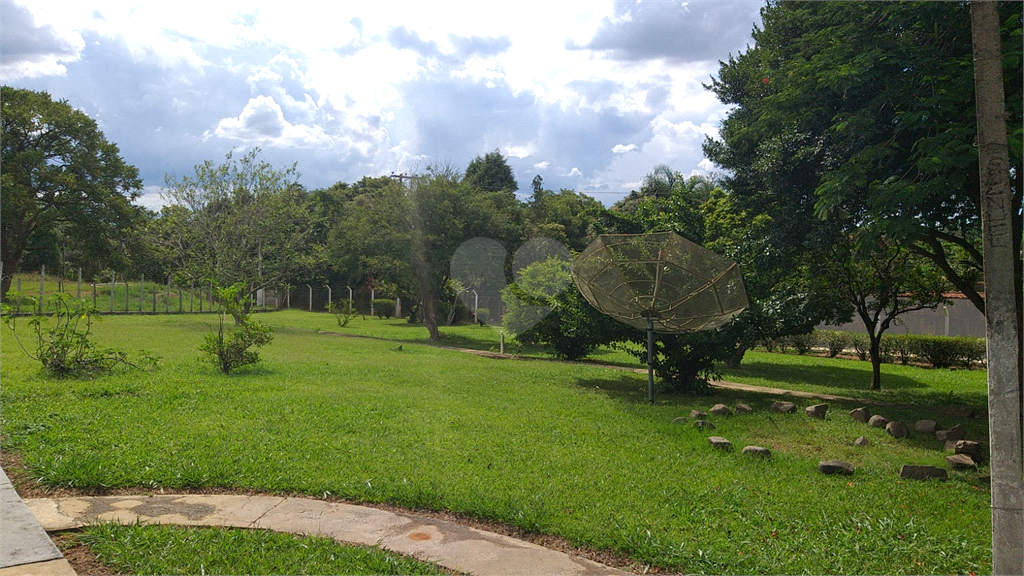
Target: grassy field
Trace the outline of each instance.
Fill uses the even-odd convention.
[[[949,482],[903,482],[896,475],[902,463],[945,465],[941,447],[932,436],[896,440],[846,417],[849,406],[834,403],[826,421],[766,412],[774,397],[723,392],[711,397],[660,395],[656,406],[646,405],[645,375],[582,364],[484,358],[424,345],[427,330],[398,321],[356,320],[345,331],[374,338],[353,338],[326,333],[341,331],[329,315],[289,311],[258,316],[276,328],[275,342],[262,351],[264,363],[227,378],[198,358],[197,347],[215,320],[207,316],[109,317],[95,329],[99,344],[145,349],[163,358],[154,372],[131,372],[88,381],[48,382],[6,333],[2,342],[3,447],[20,455],[32,474],[46,485],[99,489],[114,487],[156,488],[219,487],[287,492],[455,512],[567,538],[576,544],[611,550],[664,569],[709,573],[990,573],[989,491],[975,473],[952,472]],[[738,449],[730,454],[710,450],[705,433],[671,419],[719,402],[752,404],[755,414],[715,419],[715,434],[729,438]],[[741,377],[775,386],[835,388],[836,366],[815,374],[813,363],[788,368],[782,381],[752,369]],[[447,345],[497,346],[497,333],[487,327],[445,328]],[[908,421],[929,417],[951,425],[939,402],[921,402],[911,410],[878,409],[883,415]],[[948,395],[935,371],[907,367],[904,388]],[[825,477],[815,471],[818,459],[846,459],[858,468],[853,477]],[[747,443],[770,447],[775,455],[765,462],[738,453]],[[984,420],[966,421],[969,436],[985,439]],[[866,449],[851,444],[861,434],[872,442]],[[771,357],[750,356],[751,364],[773,364]]]
[[[446,573],[437,566],[375,548],[339,544],[330,538],[276,533],[269,531],[191,527],[97,524],[85,528],[69,542],[62,542],[62,546],[86,545],[103,564],[121,574],[171,574],[190,575],[223,574],[329,575],[336,574],[369,575],[437,575]]]

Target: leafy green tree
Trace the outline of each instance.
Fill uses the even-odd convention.
[[[798,253],[823,219],[827,226],[871,225],[874,230],[931,260],[983,312],[985,301],[974,285],[982,270],[977,149],[973,144],[975,125],[970,21],[968,3],[858,3],[836,2],[794,3],[770,2],[762,11],[762,26],[754,31],[755,46],[722,64],[718,76],[709,86],[723,103],[734,105],[720,132],[721,140],[707,140],[704,147],[707,157],[730,172],[729,186],[745,209],[768,214],[775,220],[774,237]],[[1015,254],[1020,252],[1022,195],[1022,114],[1021,3],[1003,3],[1000,7],[1004,52],[1003,66],[1006,91],[1006,128],[1013,153],[1006,170],[1014,175],[1013,188]]]
[[[255,149],[236,160],[229,152],[224,163],[215,166],[210,160],[196,166],[194,174],[182,177],[167,176],[165,197],[172,203],[161,211],[162,245],[172,256],[176,267],[193,279],[213,281],[221,286],[244,285],[246,289],[233,293],[245,314],[251,307],[251,295],[261,288],[280,288],[288,279],[322,263],[321,253],[312,239],[317,227],[316,215],[297,181],[298,174],[294,166],[280,171],[266,162],[258,160],[259,150]],[[236,323],[242,316],[235,314]]]
[[[469,184],[489,192],[507,191],[513,193],[517,191],[518,187],[513,171],[499,150],[493,150],[482,157],[477,156],[470,162],[465,171],[464,180]]]
[[[883,334],[902,315],[916,310],[933,309],[946,301],[943,295],[948,286],[947,281],[939,271],[922,257],[884,238],[879,240],[866,232],[858,236],[851,236],[833,246],[831,254],[817,268],[819,281],[850,305],[865,325],[869,343],[869,356],[872,366],[871,390],[880,390],[880,367],[882,362],[880,344]]]
[[[214,286],[216,298],[223,303],[223,308],[219,316],[219,326],[217,334],[208,334],[199,348],[204,355],[225,374],[229,375],[234,370],[243,366],[258,363],[260,355],[252,348],[258,348],[273,342],[273,332],[271,328],[257,321],[252,320],[248,312],[251,306],[244,284],[239,282],[227,287]],[[231,329],[224,328],[227,314],[235,318],[235,327]]]
[[[556,193],[542,188],[536,188],[524,208],[526,235],[531,238],[548,237],[563,243],[572,251],[583,251],[592,239],[593,226],[606,210],[599,201],[587,195],[570,190],[563,189]]]
[[[51,249],[64,261],[83,266],[90,277],[104,265],[119,267],[125,264],[120,260],[122,240],[142,218],[141,209],[132,204],[142,186],[137,169],[125,162],[115,144],[108,142],[93,120],[64,100],[55,101],[46,93],[3,86],[0,90],[0,144],[2,148],[0,183],[0,255],[3,271],[0,295],[6,295],[10,287],[12,274],[18,270],[28,248]]]

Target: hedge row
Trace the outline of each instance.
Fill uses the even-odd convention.
[[[903,334],[886,334],[880,342],[880,352],[883,362],[891,363],[898,362],[905,365],[912,359],[929,363],[936,368],[964,367],[969,369],[984,362],[986,355],[985,338],[956,337]],[[867,334],[861,333],[826,330],[816,330],[810,334],[790,336],[762,343],[766,350],[770,352],[777,350],[784,352],[791,348],[799,354],[805,354],[816,348],[823,350],[828,357],[834,357],[847,348],[852,348],[861,360],[867,360],[869,355],[869,340]]]

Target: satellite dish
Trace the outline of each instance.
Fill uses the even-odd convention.
[[[572,268],[574,282],[587,301],[599,311],[631,326],[648,332],[649,400],[653,404],[653,332],[680,333],[712,329],[720,326],[749,306],[738,264],[671,232],[645,234],[600,235],[577,258]]]

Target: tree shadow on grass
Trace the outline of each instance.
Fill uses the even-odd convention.
[[[782,384],[805,384],[847,390],[851,392],[866,393],[871,381],[871,372],[859,369],[828,365],[808,366],[783,365],[764,362],[748,361],[737,368],[728,370],[725,377],[736,376],[757,377]],[[882,373],[881,381],[882,389],[895,391],[927,388],[927,385],[908,377]]]

